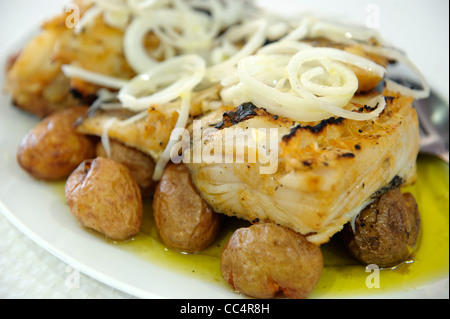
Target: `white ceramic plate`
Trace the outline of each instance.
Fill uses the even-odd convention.
[[[237,298],[241,297],[222,286],[209,283],[181,273],[168,270],[125,250],[116,247],[87,232],[77,224],[58,194],[52,189],[40,182],[34,180],[17,166],[15,153],[22,138],[37,121],[32,117],[12,107],[8,96],[0,95],[0,211],[21,231],[38,244],[65,262],[89,276],[117,289],[137,297],[146,298]],[[340,2],[339,7],[335,7],[335,1],[301,1],[309,10],[322,9],[321,14],[329,17],[332,11],[341,18],[353,17],[355,24],[364,23],[369,4],[376,4],[381,11],[380,20],[382,31],[392,24],[391,19],[410,21],[411,16],[418,16],[423,2],[398,1],[394,12],[384,10],[393,6],[386,1],[357,1]],[[6,57],[17,49],[26,39],[27,32],[35,27],[10,18],[15,16],[23,20],[28,15],[34,19],[24,20],[36,23],[41,19],[58,11],[62,1],[49,1],[41,1],[40,9],[31,14],[19,1],[7,5],[5,1],[0,4],[0,21],[7,21],[10,27],[2,25],[1,50],[0,54],[2,71]],[[418,61],[431,61],[425,66],[419,65],[427,76],[436,70],[435,59],[429,59],[430,55],[435,53],[443,56],[447,64],[436,77],[446,79],[447,85],[440,84],[433,87],[448,101],[448,47],[437,42],[438,35],[432,30],[434,49],[422,50],[423,46],[415,44],[418,53],[429,57],[419,56]],[[384,297],[411,297],[448,296],[448,277],[420,288]],[[448,31],[445,24],[445,13],[448,21],[448,1],[433,0],[427,3],[428,9],[444,18],[442,28]],[[279,0],[276,4],[281,4],[282,11],[293,13],[291,9],[302,12],[297,1]],[[388,34],[393,41],[411,31],[412,25],[409,21],[405,30],[397,28]],[[435,17],[426,14],[421,25],[437,29],[431,21],[440,21]],[[260,1],[265,5],[272,8],[274,1]],[[35,9],[36,2],[22,1]],[[439,35],[439,41],[449,41],[447,36]],[[0,75],[0,86],[4,83],[3,71]],[[408,12],[399,10],[408,3]],[[19,34],[23,37],[16,38],[13,34]],[[59,4],[55,11],[53,3]]]

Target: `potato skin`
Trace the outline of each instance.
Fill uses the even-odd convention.
[[[321,276],[323,268],[323,257],[320,247],[308,242],[304,236],[284,227],[271,223],[254,225],[247,228],[241,228],[235,231],[228,241],[222,252],[221,259],[221,269],[224,279],[239,292],[251,297],[267,299],[276,297],[280,292],[290,299],[304,299],[309,296],[317,284]]]
[[[343,239],[352,255],[359,261],[364,264],[375,264],[381,267],[394,267],[406,261],[413,253],[417,243],[421,225],[421,220],[418,206],[414,198],[411,194],[403,194],[398,188],[388,192],[381,196],[373,203],[364,209],[355,220],[355,233],[350,225],[346,225],[343,232]]]
[[[155,167],[155,164],[152,158],[143,153],[138,150],[134,149],[114,140],[110,140],[110,152],[109,157],[101,141],[96,145],[96,156],[99,157],[109,158],[127,167],[133,177],[141,188],[141,194],[143,198],[149,198],[153,196],[157,184],[153,179],[153,175]]]
[[[93,160],[88,160],[84,162],[71,174],[66,183],[65,190],[66,199],[72,213],[84,227],[92,229],[100,233],[113,240],[122,241],[130,238],[138,234],[140,230],[142,222],[142,202],[139,188],[137,184],[126,167],[109,159],[99,157]]]
[[[78,165],[86,159],[93,158],[95,154],[95,143],[93,138],[77,133],[74,124],[78,118],[84,115],[88,108],[80,106],[57,112],[54,113],[44,119],[33,128],[23,139],[17,153],[17,160],[20,166],[35,178],[42,180],[55,180],[67,178]]]
[[[209,246],[216,238],[220,230],[221,216],[213,211],[200,196],[192,183],[188,169],[182,164],[178,165],[171,163],[166,168],[156,190],[153,202],[154,219],[161,239],[165,245],[172,249],[183,252],[191,253],[200,252]]]

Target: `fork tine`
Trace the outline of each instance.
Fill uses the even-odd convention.
[[[427,153],[436,155],[448,163],[449,161],[449,152],[446,148],[443,139],[435,128],[428,115],[425,109],[426,105],[428,99],[426,100],[415,101],[413,105],[417,112],[419,120],[419,133],[421,137],[421,145],[420,149],[422,153]]]

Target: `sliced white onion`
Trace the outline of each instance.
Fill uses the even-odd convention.
[[[378,43],[385,44],[383,39],[380,36],[378,31],[374,29],[355,27],[330,22],[317,19],[316,17],[308,16],[300,20],[292,31],[283,38],[283,40],[303,40],[309,38],[324,38],[335,42],[349,44],[358,44],[362,42],[366,42],[373,39],[377,40]]]
[[[336,116],[357,120],[365,120],[372,119],[378,116],[385,107],[382,102],[374,112],[362,114],[343,109],[348,105],[358,88],[358,81],[353,71],[343,63],[355,65],[369,71],[383,76],[385,69],[368,60],[340,50],[324,48],[314,48],[306,47],[291,58],[289,54],[295,46],[291,43],[260,50],[259,54],[242,59],[238,64],[237,73],[239,81],[235,79],[234,85],[223,90],[222,97],[226,102],[239,103],[250,101],[274,114],[287,117],[297,121],[317,121]],[[329,83],[319,83],[313,79],[325,74]],[[280,89],[287,85],[287,78],[291,88],[286,92]],[[264,52],[274,52],[278,54],[265,55]],[[231,78],[227,81],[231,83]]]
[[[378,32],[374,29],[351,27],[323,21],[317,19],[313,17],[308,17],[301,20],[297,27],[281,40],[301,40],[307,38],[314,38],[323,37],[330,40],[341,43],[362,45],[365,51],[373,53],[394,60],[398,61],[406,66],[416,74],[423,89],[419,90],[411,89],[391,80],[386,80],[386,87],[390,90],[399,92],[399,93],[419,99],[427,98],[430,93],[430,88],[428,82],[420,71],[406,55],[398,50],[388,47],[389,43],[382,39]],[[364,44],[373,39],[382,45],[380,46],[373,46]]]
[[[272,55],[279,54],[284,55],[293,56],[297,53],[303,50],[313,48],[312,46],[306,43],[297,41],[289,40],[282,40],[267,45],[258,50],[257,55]]]
[[[79,22],[79,24],[77,28],[75,28],[75,33],[78,34],[87,26],[91,25],[96,18],[101,15],[103,11],[100,7],[96,6],[93,6],[84,13]]]
[[[128,80],[109,76],[90,71],[84,69],[76,66],[70,65],[63,65],[62,70],[65,75],[70,78],[79,78],[87,82],[101,86],[113,89],[120,89],[128,83]]]
[[[218,29],[209,23],[211,21],[203,14],[195,12],[176,10],[167,10],[158,12],[158,17],[153,19],[154,24],[153,31],[162,42],[179,50],[184,54],[189,53],[198,53],[206,51],[210,49],[212,45],[212,41]],[[213,29],[211,33],[211,28]]]
[[[137,13],[147,10],[151,9],[155,9],[168,6],[171,1],[169,0],[128,0],[127,2],[130,7],[134,9],[132,10]]]
[[[110,140],[109,135],[109,131],[112,126],[118,122],[118,119],[116,118],[112,118],[105,122],[102,129],[101,140],[101,141],[107,155],[107,157],[110,157],[111,155]]]
[[[97,94],[97,99],[94,101],[90,107],[90,111],[94,112],[98,110],[99,109],[105,109],[105,104],[110,104],[117,98],[117,94],[110,91],[106,89],[102,88],[103,89],[98,90],[96,96]],[[121,104],[119,108],[122,108]]]
[[[373,53],[398,62],[405,65],[407,67],[416,75],[420,82],[422,89],[420,90],[416,90],[406,87],[388,79],[386,81],[386,88],[389,90],[398,92],[403,95],[410,96],[416,99],[424,99],[430,97],[431,89],[428,82],[422,72],[418,68],[405,54],[398,50],[393,48],[385,47],[376,47],[367,45],[363,45],[364,50],[368,52]]]
[[[123,126],[127,126],[133,123],[143,119],[148,116],[148,111],[144,111],[139,113],[129,118],[118,123],[119,125]]]
[[[124,35],[124,54],[126,59],[130,66],[137,74],[145,72],[149,70],[155,66],[159,62],[154,59],[150,57],[148,53],[143,44],[145,36],[154,25],[153,21],[147,17],[137,17],[131,22],[126,31]]]
[[[288,94],[278,90],[270,85],[263,82],[254,77],[253,72],[249,72],[249,66],[259,65],[263,68],[266,66],[270,66],[272,62],[270,57],[262,56],[251,56],[240,61],[238,68],[238,75],[240,79],[240,83],[237,87],[237,92],[236,96],[240,96],[242,100],[238,102],[252,101],[255,105],[266,108],[269,112],[299,121],[314,121],[329,117],[329,113],[323,111],[314,105],[305,103],[304,99],[296,95]]]
[[[166,59],[174,55],[172,52],[178,51],[180,55],[193,53],[205,56],[212,50],[213,42],[221,30],[223,26],[220,15],[222,6],[218,0],[212,0],[207,2],[189,1],[180,1],[174,0],[172,7],[160,9],[135,18],[127,28],[124,39],[124,49],[125,55],[131,66],[136,73],[143,73],[154,67],[157,61],[150,56],[143,44],[145,35],[149,32],[154,32],[161,42],[160,49],[163,49],[164,55]],[[196,10],[198,8],[210,10],[211,14],[210,16],[200,11]]]
[[[375,118],[379,113],[374,112],[366,114],[358,114],[343,109],[352,99],[358,88],[358,80],[352,70],[341,62],[353,65],[368,71],[382,78],[385,72],[384,68],[369,60],[341,50],[330,48],[313,48],[298,52],[290,61],[288,67],[291,86],[298,94],[309,102],[316,102],[317,107],[321,108],[322,110],[341,117],[357,120],[366,120]],[[342,86],[336,86],[320,85],[309,80],[326,72],[322,67],[316,67],[306,71],[303,74],[299,75],[298,71],[304,64],[313,61],[317,61],[322,62],[328,74],[336,73],[342,80]],[[339,61],[338,63],[333,61]]]
[[[379,43],[383,42],[376,29],[372,29],[340,25],[339,24],[316,20],[316,22],[311,24],[308,36],[313,38],[317,38],[324,37],[333,41],[343,43],[347,43],[351,44],[356,42],[354,41],[362,42],[366,42],[372,39],[376,39]]]
[[[321,59],[329,59],[334,61],[338,61],[356,66],[360,68],[376,75],[380,77],[383,77],[386,71],[384,67],[381,66],[370,60],[342,50],[331,48],[310,48],[312,49],[300,51],[291,61],[293,65],[310,61]]]
[[[210,0],[206,1],[202,0],[185,0],[181,3],[189,6],[188,8],[184,7],[185,9],[196,10],[198,9],[203,10],[209,14],[205,14],[200,13],[202,12],[193,11],[196,15],[200,15],[201,18],[207,18],[208,21],[202,26],[207,29],[203,30],[203,31],[207,38],[212,41],[228,23],[224,15],[229,7],[228,5],[222,5],[222,2],[219,0]],[[196,16],[192,16],[192,18],[196,18]],[[198,21],[195,22],[198,23]],[[209,43],[212,44],[212,42]]]
[[[309,29],[308,24],[304,19],[303,21],[301,21],[299,26],[295,29],[282,38],[280,41],[299,41],[307,37],[309,33]]]
[[[188,122],[190,113],[191,105],[191,92],[188,91],[181,96],[181,107],[179,111],[178,119],[174,129],[172,132],[169,142],[161,155],[158,160],[157,160],[153,177],[153,180],[158,181],[160,180],[163,174],[165,168],[171,159],[171,152],[173,147],[178,143],[177,136],[175,136],[175,132],[179,129],[184,129]]]
[[[316,121],[336,116],[357,120],[375,119],[384,109],[386,104],[382,96],[371,102],[378,107],[371,113],[360,113],[345,109],[349,104],[358,88],[358,78],[349,66],[355,66],[382,78],[387,70],[370,60],[341,50],[330,48],[314,48],[300,40],[320,37],[346,44],[361,44],[365,50],[403,62],[419,76],[424,90],[412,90],[390,80],[386,80],[387,88],[417,98],[428,97],[429,88],[423,76],[413,64],[400,52],[383,47],[374,47],[360,43],[375,38],[379,43],[383,43],[376,30],[351,28],[306,17],[295,23],[268,15],[249,15],[246,0],[96,0],[93,8],[86,13],[84,23],[88,23],[101,13],[107,25],[124,29],[124,52],[127,62],[138,75],[129,81],[99,74],[68,65],[63,67],[63,72],[70,77],[78,77],[88,82],[119,90],[118,98],[122,106],[137,113],[127,124],[143,117],[150,106],[160,107],[162,111],[171,112],[175,109],[163,106],[182,97],[179,126],[185,124],[185,113],[188,108],[187,92],[191,92],[200,84],[220,83],[223,87],[221,94],[223,101],[235,105],[250,101],[272,113],[290,118],[297,121]],[[160,46],[151,53],[144,47],[144,38],[151,31],[160,39]],[[163,167],[167,157],[166,151],[159,168]],[[116,103],[107,105],[103,107],[118,107]],[[159,62],[155,56],[164,58],[164,62]],[[265,46],[267,40],[276,42]]]
[[[431,92],[428,83],[422,81],[422,87],[424,87],[424,89],[420,90],[415,90],[400,84],[392,80],[388,79],[385,80],[386,84],[386,88],[391,91],[401,93],[399,94],[412,97],[415,99],[425,99],[429,97]]]
[[[130,15],[129,12],[121,10],[109,10],[104,12],[103,16],[105,23],[111,26],[121,30],[125,30],[127,27],[130,19]]]
[[[152,105],[162,105],[178,98],[185,92],[190,91],[198,85],[204,77],[206,65],[204,60],[200,57],[195,55],[185,55],[173,58],[157,65],[149,71],[139,75],[130,81],[119,91],[118,98],[122,103],[124,107],[133,111],[138,112],[148,109]]]
[[[227,76],[232,75],[240,59],[251,55],[264,45],[266,39],[267,21],[263,19],[253,21],[243,25],[230,29],[224,37],[224,41],[228,41],[228,45],[233,42],[243,40],[250,35],[250,39],[246,41],[245,45],[231,57],[225,61],[214,65],[207,70],[206,78],[214,82],[220,82],[221,79]]]

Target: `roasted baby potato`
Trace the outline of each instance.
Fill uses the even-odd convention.
[[[403,194],[398,188],[388,192],[381,196],[374,202],[363,210],[355,220],[354,231],[351,225],[346,225],[343,236],[349,250],[356,259],[365,264],[375,264],[381,267],[394,267],[408,260],[415,250],[420,230],[421,220],[417,203],[411,194]]]
[[[66,199],[72,213],[84,227],[94,230],[113,240],[122,241],[130,238],[138,234],[140,230],[142,222],[142,202],[139,187],[126,167],[109,159],[99,157],[93,160],[89,160],[85,161],[71,174],[66,183],[65,192]]]
[[[109,140],[109,155],[101,142],[98,143],[96,149],[96,155],[99,157],[107,157],[125,166],[129,169],[131,174],[141,188],[141,194],[143,198],[149,198],[153,196],[155,189],[157,183],[152,179],[155,167],[155,164],[152,158],[137,150],[114,140]]]
[[[210,208],[200,196],[191,181],[189,172],[184,165],[169,164],[166,168],[156,190],[153,203],[154,216],[156,225],[161,239],[165,245],[172,249],[183,252],[192,253],[201,251],[208,247],[215,239],[219,233],[221,221],[221,217]]]
[[[37,179],[46,180],[54,180],[67,178],[78,165],[86,159],[94,157],[95,151],[95,143],[93,138],[77,133],[74,127],[74,123],[87,111],[87,107],[75,107],[65,110],[56,112],[47,117],[34,127],[23,139],[17,153],[17,161],[21,167]]]
[[[221,259],[221,269],[224,279],[239,292],[251,297],[268,299],[275,297],[282,292],[286,297],[294,299],[304,299],[311,293],[317,284],[321,275],[323,267],[323,257],[320,247],[308,242],[304,236],[284,227],[271,223],[257,224],[247,228],[241,228],[235,231],[228,241],[222,252]]]

